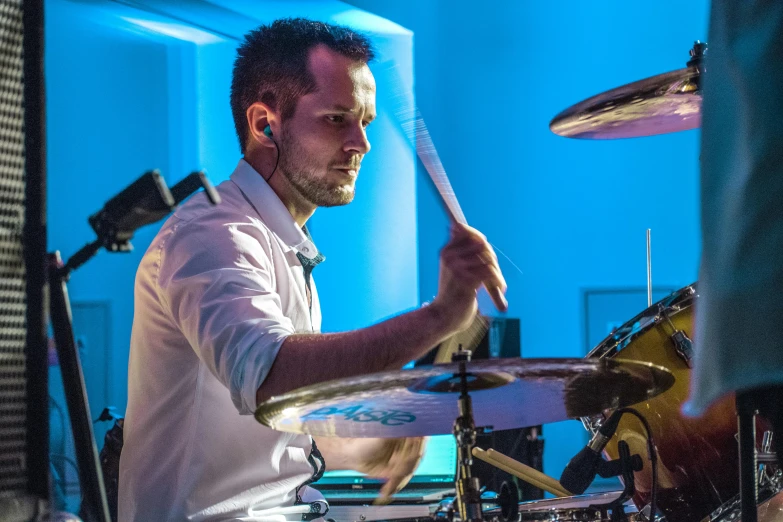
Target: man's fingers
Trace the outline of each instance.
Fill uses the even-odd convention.
[[[423,455],[426,442],[425,438],[417,437],[419,438],[410,438],[398,439],[393,442],[394,448],[387,464],[387,468],[384,474],[387,479],[379,492],[379,496],[374,503],[380,505],[389,503],[391,500],[391,496],[403,488],[409,482]]]
[[[410,475],[409,478],[418,466],[423,456],[427,439],[423,437],[411,437],[405,439],[405,450],[404,454],[406,458],[405,460],[406,472]]]
[[[454,271],[455,266],[474,264],[488,264],[481,258],[482,249],[472,249],[467,251],[462,251],[444,252],[441,257],[444,267]]]
[[[491,287],[497,287],[501,292],[505,292],[507,285],[498,267],[494,265],[486,265],[477,258],[455,262],[451,267],[453,274],[465,283],[477,288],[483,284],[489,289]]]
[[[448,250],[444,248],[442,254],[442,258],[444,262],[449,269],[453,269],[459,265],[471,266],[476,265],[484,265],[493,267],[498,273],[499,277],[505,283],[502,276],[497,259],[492,252],[481,246],[476,246],[464,249],[456,249]]]
[[[499,265],[499,261],[495,252],[492,248],[487,245],[489,248],[486,249],[486,251],[479,253],[479,256],[485,263]]]
[[[499,262],[496,253],[487,243],[482,241],[474,243],[470,242],[455,244],[448,244],[442,249],[441,254],[442,259],[448,265],[462,259],[468,260],[475,259],[479,260],[482,264],[492,265],[499,268]]]
[[[388,504],[391,500],[392,495],[399,491],[404,485],[402,482],[405,477],[403,476],[393,476],[388,479],[380,489],[378,498],[373,503],[377,505],[383,505]]]
[[[389,477],[380,490],[378,498],[373,503],[377,505],[383,505],[387,504],[392,500],[392,496],[398,492],[406,486],[413,476],[413,472],[403,475],[396,475]]]
[[[508,309],[508,302],[502,290],[497,286],[494,286],[487,288],[487,292],[498,310],[505,313]]]
[[[441,256],[445,258],[454,257],[465,257],[483,254],[484,252],[488,250],[486,244],[481,242],[477,242],[470,240],[465,240],[463,241],[449,243],[444,246],[441,252]]]
[[[403,476],[411,475],[415,470],[423,455],[424,443],[424,439],[420,437],[412,437],[398,440],[398,444],[389,463],[391,475]]]
[[[502,312],[506,312],[508,308],[508,303],[504,295],[507,288],[506,282],[497,266],[485,264],[479,260],[479,261],[466,262],[456,267],[455,275],[472,287],[477,288],[482,285],[486,288],[489,295],[497,309]]]
[[[429,440],[427,437],[419,437],[413,440],[416,440],[418,451],[418,459],[419,461],[423,458],[425,450]]]
[[[451,236],[453,238],[470,237],[484,240],[487,238],[480,231],[466,224],[457,223],[453,223],[450,230]]]
[[[488,243],[485,236],[477,230],[465,225],[456,225],[452,229],[451,236],[447,244],[447,247],[465,247],[471,245],[488,245]]]

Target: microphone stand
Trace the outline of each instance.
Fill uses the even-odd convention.
[[[626,441],[620,440],[618,444],[619,458],[611,461],[600,460],[598,467],[598,475],[604,478],[608,478],[616,476],[622,476],[624,488],[620,496],[611,502],[604,504],[596,504],[592,506],[601,510],[602,514],[602,518],[606,519],[606,511],[611,510],[610,522],[627,522],[627,516],[624,509],[624,504],[635,494],[635,483],[634,472],[643,470],[643,462],[641,458],[638,454],[631,455],[629,446]]]
[[[160,220],[173,210],[178,203],[202,186],[211,202],[215,204],[220,202],[219,196],[202,172],[193,173],[169,190],[160,174],[156,170],[146,173],[105,204],[103,209],[89,218],[89,222],[99,237],[81,249],[69,259],[67,263],[63,263],[59,251],[48,254],[48,276],[50,299],[50,316],[63,382],[65,396],[72,428],[77,463],[83,498],[81,512],[86,521],[111,522],[111,518],[95,440],[83,372],[74,336],[71,307],[66,284],[72,272],[90,259],[103,247],[112,252],[128,252],[133,249],[130,241],[136,229],[144,225]]]

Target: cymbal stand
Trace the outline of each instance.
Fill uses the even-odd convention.
[[[472,475],[472,450],[476,443],[477,429],[474,423],[472,407],[472,400],[468,393],[468,375],[466,367],[471,357],[471,351],[461,350],[452,355],[452,362],[459,362],[459,374],[454,377],[459,377],[460,383],[459,410],[460,416],[454,421],[453,432],[457,442],[458,464],[458,478],[455,484],[456,488],[456,502],[461,522],[483,522],[481,503],[481,492],[478,478]]]
[[[609,520],[613,522],[623,522],[628,520],[624,507],[625,502],[632,498],[635,493],[635,484],[634,471],[641,471],[643,467],[643,463],[641,458],[638,454],[631,455],[629,446],[624,440],[620,440],[618,444],[619,459],[610,461],[601,460],[598,467],[598,473],[601,477],[606,478],[617,476],[622,476],[622,481],[624,485],[624,489],[619,497],[610,503],[597,505],[603,512],[603,517],[605,520],[606,510],[611,510],[611,516]]]

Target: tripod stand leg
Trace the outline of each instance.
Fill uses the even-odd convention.
[[[58,253],[50,254],[49,264],[50,313],[72,430],[83,498],[82,509],[86,522],[110,522],[109,509],[102,476],[97,448],[95,443],[82,369],[76,346],[71,319],[71,311],[66,285],[60,270],[61,261]]]
[[[737,393],[736,400],[736,407],[738,419],[740,483],[741,505],[741,521],[746,522],[757,522],[757,500],[758,496],[757,473],[757,462],[755,448],[756,441],[755,422],[755,403],[749,393]]]

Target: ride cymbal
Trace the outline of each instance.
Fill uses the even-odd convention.
[[[276,430],[322,436],[353,437],[410,437],[452,433],[453,424],[458,415],[459,379],[459,363],[451,363],[400,371],[370,374],[313,385],[270,399],[259,406],[255,414],[257,421]],[[631,405],[661,393],[673,386],[674,378],[668,370],[648,363],[610,359],[511,359],[473,360],[467,363],[468,384],[476,426],[506,429],[536,425],[597,414],[606,409]]]

